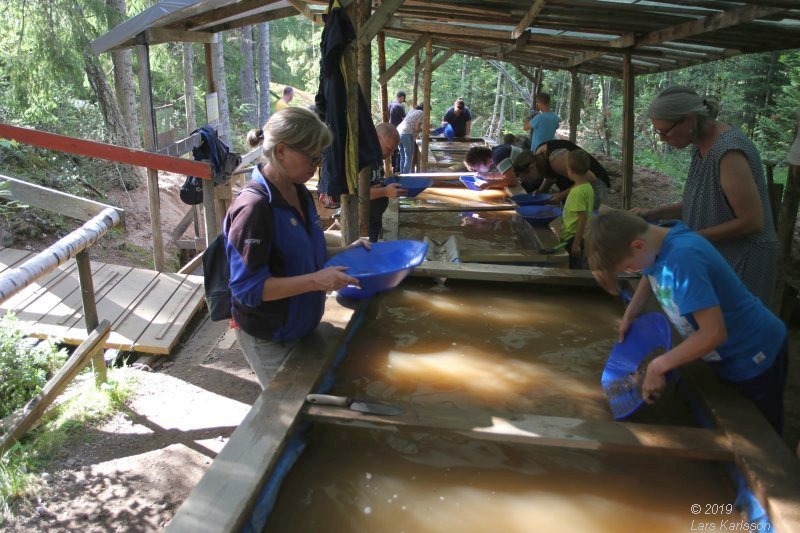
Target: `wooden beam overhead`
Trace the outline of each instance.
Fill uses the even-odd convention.
[[[575,67],[593,59],[598,58],[608,53],[608,51],[597,51],[595,52],[585,52],[575,55],[573,59],[569,62],[568,67]],[[614,48],[625,48],[632,47],[635,42],[635,35],[632,33],[628,33],[612,42]]]
[[[652,32],[637,40],[635,45],[636,47],[656,44],[667,41],[673,41],[700,34],[735,26],[761,17],[773,15],[782,12],[782,8],[763,7],[748,5],[711,15],[704,18],[684,23],[665,29]]]
[[[174,42],[188,42],[209,43],[214,42],[215,36],[213,33],[205,32],[162,29],[149,29],[145,31],[145,39],[148,44],[158,44]]]
[[[395,63],[379,76],[379,83],[383,84],[388,82],[421,48],[425,45],[429,38],[428,34],[424,34],[419,36]]]
[[[403,3],[405,0],[382,0],[381,4],[372,14],[366,23],[362,26],[358,36],[359,41],[363,44],[369,44],[377,34],[386,24]]]
[[[513,39],[517,39],[524,33],[531,23],[541,11],[545,4],[545,0],[534,0],[528,11],[512,32],[511,35]]]
[[[512,65],[529,80],[533,83],[535,84],[536,80],[534,76],[524,68],[523,67],[522,65],[517,62],[512,62]]]
[[[454,50],[449,49],[444,51],[435,58],[431,65],[432,72],[436,70],[436,69],[444,64],[449,58],[455,54]]]
[[[313,22],[317,22],[314,17],[310,9],[306,3],[302,0],[287,0],[289,4],[293,7],[302,15]]]

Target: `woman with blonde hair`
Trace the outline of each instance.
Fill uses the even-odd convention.
[[[748,289],[769,308],[772,300],[778,255],[778,247],[760,154],[754,144],[738,129],[717,120],[719,102],[712,98],[702,98],[689,87],[674,86],[666,89],[651,103],[647,112],[656,134],[665,142],[679,150],[693,144],[693,155],[681,202],[652,209],[634,208],[634,212],[647,219],[680,219],[690,228],[709,240],[732,267]]]
[[[261,130],[250,130],[247,138],[251,147],[262,145],[265,162],[254,168],[251,179],[232,204],[224,220],[223,231],[227,240],[226,251],[230,266],[230,286],[232,297],[232,324],[242,350],[263,389],[269,383],[298,340],[315,330],[322,320],[326,291],[339,289],[358,281],[345,273],[345,267],[322,267],[327,258],[342,249],[327,249],[323,232],[313,199],[304,184],[314,175],[321,161],[323,150],[332,143],[332,134],[313,112],[302,108],[288,108],[272,115]],[[352,245],[370,246],[360,240]]]

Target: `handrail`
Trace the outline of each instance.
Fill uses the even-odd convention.
[[[117,211],[113,207],[104,210],[96,216],[46,249],[26,261],[21,265],[0,274],[0,303],[6,300],[40,278],[94,244],[97,240],[109,230],[120,223],[122,219]]]

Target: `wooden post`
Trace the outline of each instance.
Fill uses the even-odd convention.
[[[358,82],[357,53],[358,41],[354,41],[348,47],[344,54],[345,76],[347,87],[347,106],[348,138],[346,160],[346,179],[350,193],[358,195],[357,211],[352,210],[342,210],[340,222],[344,225],[348,224],[352,227],[363,229],[368,226],[369,214],[369,189],[361,186],[359,178],[358,152],[359,138]],[[358,31],[357,4],[353,2],[344,9],[346,13]],[[359,219],[354,218],[344,221],[345,217],[353,217],[357,212]],[[347,160],[352,155],[356,157],[355,161]],[[355,183],[355,190],[352,189]]]
[[[790,165],[785,188],[784,198],[781,204],[777,236],[781,252],[773,307],[777,315],[787,321],[792,308],[787,309],[783,308],[784,296],[788,276],[791,266],[791,248],[800,200],[800,165]]]
[[[157,135],[154,109],[152,99],[152,91],[149,55],[149,46],[145,44],[137,44],[138,74],[140,90],[141,112],[141,119],[146,151],[157,152]],[[165,263],[162,234],[161,233],[160,202],[158,179],[158,171],[148,168],[146,172],[147,176],[148,195],[153,245],[154,268],[158,271],[164,271]]]
[[[576,143],[577,135],[577,128],[580,121],[581,99],[581,89],[577,72],[574,68],[571,72],[570,108],[569,123],[570,131],[569,136],[569,140]]]
[[[764,160],[763,163],[766,169],[766,175],[768,191],[768,197],[772,215],[772,219],[775,229],[778,230],[779,215],[784,187],[783,185],[774,182],[774,168],[776,163],[773,161]]]
[[[380,31],[377,35],[378,49],[378,59],[379,77],[386,71],[385,42],[385,33]],[[381,81],[380,85],[381,101],[381,113],[383,122],[389,122],[388,99],[388,92],[387,83]],[[391,163],[391,156],[384,159],[384,171],[387,176],[392,172]]]
[[[623,70],[623,133],[622,146],[623,150],[622,159],[623,170],[622,175],[623,179],[622,188],[622,205],[623,209],[631,209],[633,178],[634,112],[634,96],[635,76],[631,58],[631,51],[626,51],[624,55]]]
[[[414,77],[413,84],[412,105],[414,106],[418,105],[418,89],[419,81],[420,59],[420,54],[422,53],[421,51],[415,54],[414,63]]]
[[[204,180],[202,184],[203,192],[203,207],[204,213],[206,246],[207,248],[220,232],[221,228],[217,223],[215,192],[213,180]],[[206,114],[207,122],[210,121],[209,113],[208,96],[216,93],[216,86],[213,74],[213,64],[216,60],[217,54],[213,43],[204,43],[205,68],[206,82],[207,87],[206,92]]]
[[[430,138],[431,102],[432,56],[433,50],[432,39],[429,37],[426,44],[425,61],[425,69],[423,85],[423,96],[424,112],[421,153],[419,161],[419,171],[424,173],[427,169],[427,164]]]
[[[75,256],[79,277],[81,292],[85,325],[87,330],[87,334],[91,335],[97,328],[99,323],[98,318],[89,257],[88,251],[84,249]],[[95,375],[95,382],[97,386],[107,381],[107,372],[102,350],[99,346],[91,356],[93,363]]]
[[[358,204],[356,195],[346,194],[341,194],[341,212],[340,219],[342,246],[347,246],[359,238],[359,230],[357,222],[358,218]]]
[[[371,67],[372,63],[371,58],[371,42],[364,44],[359,40],[357,41],[358,69],[358,78],[362,93],[367,103],[371,106]],[[357,15],[358,17],[357,32],[360,32],[370,17],[370,0],[358,0],[357,6],[358,11]]]

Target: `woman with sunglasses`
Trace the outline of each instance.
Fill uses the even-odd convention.
[[[680,149],[693,145],[693,155],[681,202],[652,209],[633,208],[634,212],[647,219],[680,219],[690,228],[709,240],[733,268],[749,290],[769,308],[772,300],[778,255],[778,247],[760,154],[754,144],[738,129],[716,119],[719,109],[719,102],[710,98],[703,99],[690,88],[676,86],[663,90],[650,105],[647,112],[655,131],[663,142]]]
[[[324,235],[313,199],[305,184],[317,171],[323,150],[332,143],[332,134],[313,112],[302,108],[288,108],[272,115],[261,130],[250,130],[247,141],[253,148],[262,144],[265,163],[258,164],[245,188],[233,202],[225,217],[223,231],[227,239],[226,251],[230,265],[230,287],[232,295],[232,326],[244,354],[264,389],[298,341],[317,328],[323,315],[326,292],[357,283],[356,279],[348,275],[345,267],[322,267],[327,258],[343,249],[326,249]],[[361,240],[350,246],[370,245]]]

